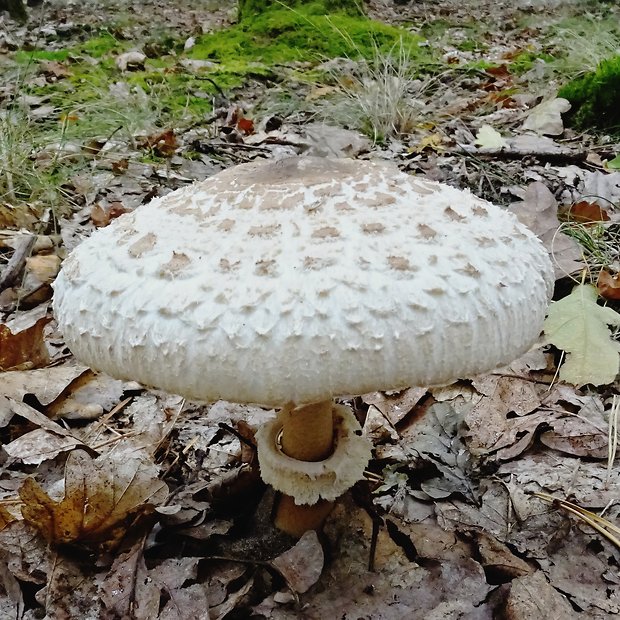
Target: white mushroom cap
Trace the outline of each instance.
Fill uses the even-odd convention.
[[[406,175],[390,165],[350,160],[295,158],[274,162],[244,164],[150,202],[93,234],[70,255],[55,283],[55,311],[67,343],[78,359],[113,376],[132,379],[198,400],[225,400],[274,406],[321,401],[339,395],[444,383],[506,364],[525,352],[539,336],[554,278],[550,259],[539,240],[509,213],[464,191]]]

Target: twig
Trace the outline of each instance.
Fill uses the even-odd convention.
[[[0,292],[12,286],[19,277],[24,267],[26,260],[30,255],[36,241],[36,235],[25,235],[18,240],[13,255],[7,264],[0,278]]]
[[[565,162],[572,163],[579,163],[585,161],[588,154],[584,151],[578,151],[559,147],[553,150],[547,150],[536,151],[529,149],[522,149],[509,147],[499,148],[477,148],[472,146],[464,145],[456,150],[457,154],[488,158],[513,159],[533,158],[546,161],[561,163]]]

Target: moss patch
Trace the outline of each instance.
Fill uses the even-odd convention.
[[[611,131],[616,134],[620,134],[620,89],[620,55],[600,63],[596,71],[587,74],[570,82],[560,89],[558,95],[567,99],[571,102],[572,108],[567,118],[570,124],[579,129],[597,129]]]
[[[291,8],[275,8],[225,30],[201,37],[189,53],[192,58],[215,61],[221,64],[224,71],[234,66],[237,73],[256,68],[256,63],[270,66],[302,62],[316,63],[334,57],[364,58],[371,59],[377,52],[386,53],[399,41],[412,58],[418,58],[421,63],[431,60],[429,52],[420,47],[421,38],[410,34],[405,30],[386,25],[359,15],[338,12],[326,15],[322,3],[310,3]]]

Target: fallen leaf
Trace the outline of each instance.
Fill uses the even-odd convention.
[[[566,597],[549,584],[542,571],[538,571],[532,574],[519,577],[511,582],[510,589],[506,602],[503,616],[504,620],[547,620],[556,619],[569,620],[578,618],[582,615],[576,613]]]
[[[121,553],[115,559],[100,588],[100,597],[110,617],[121,618],[132,618],[132,620],[148,620],[159,618],[160,592],[157,582],[149,577],[143,554],[144,550],[144,538],[140,537],[128,550]]]
[[[620,154],[618,154],[612,159],[606,162],[606,167],[612,170],[619,170],[620,168]]]
[[[242,117],[237,120],[236,125],[237,129],[245,135],[249,135],[254,133],[254,122],[250,119]]]
[[[540,135],[550,135],[554,136],[563,134],[564,128],[561,114],[570,110],[571,106],[568,100],[561,98],[555,98],[541,103],[533,108],[529,113],[523,125],[524,130],[532,131]]]
[[[539,427],[553,417],[552,413],[539,413],[535,411],[540,406],[543,393],[525,374],[523,380],[515,376],[491,374],[476,378],[472,383],[482,396],[465,416],[467,445],[472,454],[477,455],[495,454],[499,460],[513,458],[530,446]],[[514,371],[522,373],[523,369],[519,368]]]
[[[116,59],[116,65],[119,70],[123,72],[130,71],[135,71],[144,69],[144,63],[147,57],[144,53],[134,50],[119,55]]]
[[[271,561],[272,566],[278,570],[292,590],[297,593],[307,592],[318,580],[321,575],[324,563],[324,556],[323,549],[314,530],[310,530],[304,534],[294,546]]]
[[[492,578],[491,583],[503,583],[525,575],[531,574],[535,570],[528,563],[510,551],[508,547],[494,537],[482,531],[476,531],[474,536],[480,558],[480,562],[484,568],[487,575]]]
[[[570,295],[554,303],[550,306],[544,329],[548,342],[566,352],[566,360],[560,368],[560,379],[575,385],[592,384],[601,385],[613,382],[617,375],[620,367],[619,344],[612,339],[607,325],[620,326],[620,315],[610,308],[600,306],[596,303],[598,295],[596,288],[590,285],[579,285],[574,288]]]
[[[489,125],[485,124],[479,130],[476,135],[476,138],[474,144],[482,148],[497,149],[507,148],[509,145],[507,141],[502,137],[500,133]]]
[[[66,620],[77,618],[81,620],[99,620],[104,617],[101,599],[99,595],[99,584],[101,580],[101,575],[95,572],[78,559],[67,554],[51,551],[50,556],[51,569],[47,575],[47,582],[44,588],[38,593],[47,613],[45,617]]]
[[[62,365],[39,369],[20,371],[11,371],[0,376],[0,392],[5,396],[17,401],[24,401],[26,398],[31,405],[33,396],[37,404],[46,407],[52,403],[78,378],[90,372],[88,368],[74,363],[67,363]]]
[[[612,275],[609,271],[603,269],[600,273],[596,284],[599,294],[606,299],[611,300],[620,300],[620,274],[617,273]]]
[[[90,215],[92,223],[99,228],[107,226],[111,221],[128,212],[128,209],[126,209],[121,201],[115,201],[108,204],[103,204],[100,202],[93,204]]]
[[[573,204],[562,214],[564,219],[567,221],[588,224],[610,221],[610,217],[605,209],[602,208],[599,204],[582,200]]]
[[[26,281],[21,287],[28,289],[28,277],[33,278],[38,285],[51,284],[60,270],[61,259],[56,255],[53,254],[49,255],[39,255],[31,256],[26,259]]]
[[[30,311],[17,313],[11,320],[0,323],[0,371],[23,366],[30,368],[36,368],[44,366],[49,362],[49,356],[43,336],[44,327],[51,320],[47,315],[47,305],[41,305]]]
[[[421,387],[413,387],[401,391],[388,393],[382,392],[375,392],[367,394],[361,396],[362,401],[367,404],[376,406],[392,425],[395,425],[402,421],[405,417],[413,408],[428,392],[427,388]]]
[[[66,66],[62,63],[57,61],[51,60],[40,60],[39,63],[39,69],[46,77],[55,79],[67,77],[71,75],[71,73]]]
[[[540,441],[545,445],[551,448],[565,453],[588,458],[601,459],[607,459],[608,453],[608,432],[590,421],[581,417],[571,416],[549,421],[551,429],[541,434]],[[600,422],[605,423],[601,416]]]
[[[443,142],[444,138],[440,133],[436,132],[437,133],[432,133],[425,136],[416,144],[408,149],[413,153],[421,153],[427,150],[436,151],[440,151],[445,148]]]
[[[514,203],[509,208],[521,222],[533,231],[541,240],[549,252],[553,260],[556,277],[562,277],[582,269],[584,264],[582,260],[583,253],[580,246],[576,240],[559,231],[558,205],[554,196],[545,184],[537,181],[530,184],[527,188],[522,202]]]
[[[317,86],[313,86],[305,97],[305,101],[315,101],[324,97],[338,93],[342,91],[336,86],[330,85],[325,85]]]
[[[49,430],[40,428],[26,433],[13,441],[4,445],[3,447],[7,454],[17,461],[25,464],[38,465],[47,460],[50,460],[56,457],[62,452],[68,452],[75,449],[76,447],[83,446],[82,442],[68,434],[59,434],[51,432]]]
[[[162,503],[168,495],[167,486],[157,478],[157,468],[137,459],[115,459],[111,457],[104,457],[94,460],[81,450],[75,450],[68,455],[65,467],[63,499],[55,500],[32,478],[27,478],[19,492],[23,504],[22,509],[24,520],[38,530],[47,541],[54,544],[80,544],[111,549],[119,543],[128,527],[151,512],[152,507]]]
[[[152,150],[157,156],[164,157],[171,157],[179,146],[173,129],[168,129],[158,133],[150,135],[138,142],[140,148]]]

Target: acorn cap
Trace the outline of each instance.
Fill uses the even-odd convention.
[[[148,203],[94,233],[67,258],[55,285],[54,311],[69,347],[80,361],[116,377],[131,379],[197,400],[212,401],[217,399],[270,406],[321,401],[336,396],[422,385],[443,384],[507,364],[526,351],[539,336],[554,281],[552,265],[540,241],[511,214],[463,190],[406,175],[390,164],[306,157],[240,165]]]

